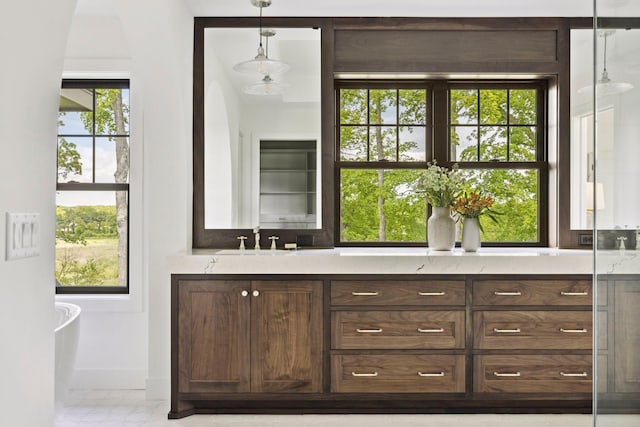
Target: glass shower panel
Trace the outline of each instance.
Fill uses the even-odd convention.
[[[640,2],[626,1],[595,0],[595,12],[598,23],[593,35],[596,47],[594,53],[595,91],[591,85],[591,93],[595,95],[593,132],[595,136],[594,149],[595,154],[591,196],[594,207],[594,227],[597,243],[595,251],[596,316],[597,320],[595,346],[596,379],[594,405],[594,427],[623,427],[640,426],[640,189],[640,91]]]

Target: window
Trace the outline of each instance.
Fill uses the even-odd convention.
[[[341,244],[360,243],[410,244],[423,245],[426,239],[427,202],[419,187],[421,174],[431,161],[436,160],[439,165],[451,167],[455,162],[461,170],[468,190],[480,191],[494,197],[494,209],[501,213],[498,224],[483,220],[483,241],[489,245],[512,245],[543,246],[547,244],[547,197],[548,167],[545,148],[546,86],[544,81],[473,82],[439,81],[418,82],[336,82],[338,112],[337,150],[338,204],[336,241]]]
[[[129,80],[63,80],[61,90],[58,125],[56,213],[56,259],[55,268],[57,293],[128,293],[129,129]]]

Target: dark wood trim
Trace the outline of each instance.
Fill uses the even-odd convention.
[[[193,203],[192,248],[238,248],[237,236],[243,235],[252,236],[252,229],[206,229],[204,222],[204,29],[211,27],[258,27],[259,17],[195,17],[194,22],[193,116]],[[330,18],[267,17],[262,17],[263,26],[303,28],[321,28],[321,89],[322,95],[321,116],[322,130],[321,141],[322,151],[321,156],[322,180],[322,229],[261,229],[261,247],[269,247],[268,235],[276,235],[280,237],[279,244],[296,242],[298,235],[313,235],[315,246],[326,247],[333,246],[332,230],[333,226],[333,201],[332,175],[333,149],[329,148],[331,144],[333,127],[332,120],[327,118],[332,116],[333,108],[332,70],[333,66],[332,59],[333,32]]]

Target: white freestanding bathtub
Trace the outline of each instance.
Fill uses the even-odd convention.
[[[55,328],[55,404],[57,408],[63,405],[65,399],[70,378],[74,369],[75,359],[79,336],[79,317],[81,310],[79,306],[69,303],[55,302],[56,321]]]

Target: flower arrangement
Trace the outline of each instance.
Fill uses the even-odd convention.
[[[435,207],[452,207],[460,194],[462,187],[463,181],[456,163],[451,170],[437,165],[435,159],[434,162],[428,164],[429,166],[426,170],[421,183],[427,198],[428,203]]]
[[[480,194],[479,192],[469,192],[471,193],[464,192],[464,194],[456,199],[453,205],[453,210],[457,212],[462,218],[477,218],[484,214],[496,223],[498,222],[496,216],[500,214],[491,208],[493,205],[493,199],[489,196]]]

